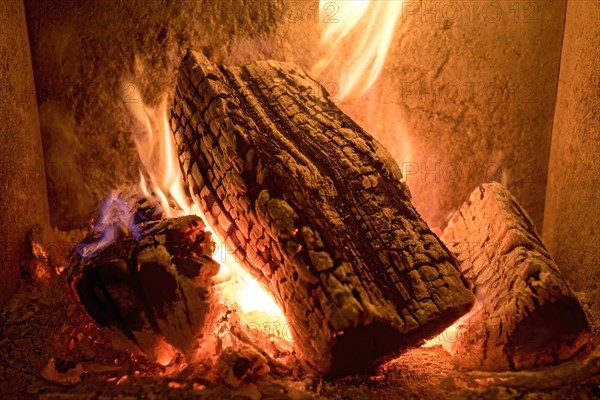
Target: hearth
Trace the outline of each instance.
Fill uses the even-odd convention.
[[[9,0],[2,3],[3,115],[1,244],[0,391],[10,398],[205,397],[280,398],[411,398],[592,398],[600,395],[597,336],[600,296],[595,278],[598,268],[598,202],[600,80],[596,23],[600,8],[595,2],[562,1],[292,1],[282,0],[80,3]]]

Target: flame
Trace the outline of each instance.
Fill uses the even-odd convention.
[[[137,226],[134,220],[135,214],[131,204],[119,196],[120,192],[115,190],[108,195],[101,206],[99,218],[93,225],[93,231],[95,234],[95,240],[91,242],[83,242],[76,245],[75,250],[79,255],[86,258],[96,256],[117,238],[122,233],[131,233],[138,241],[141,235]]]
[[[437,336],[425,342],[422,347],[427,348],[441,345],[449,354],[454,354],[455,343],[459,342],[464,337],[465,333],[470,326],[472,319],[476,318],[483,308],[480,302],[476,302],[472,309],[447,328]]]
[[[164,95],[156,108],[152,108],[144,104],[141,100],[141,94],[137,88],[130,83],[122,90],[127,91],[127,97],[138,101],[129,101],[125,103],[129,112],[143,128],[132,134],[141,164],[139,185],[141,192],[148,196],[153,193],[160,202],[162,207],[165,211],[167,217],[173,217],[168,198],[169,194],[186,216],[190,215],[192,210],[184,190],[182,177],[175,149],[174,141],[168,120],[167,107],[168,96]],[[149,191],[146,180],[150,181],[151,187]]]
[[[214,277],[215,288],[218,296],[228,304],[238,306],[241,311],[240,319],[244,322],[252,321],[254,323],[267,324],[278,323],[287,326],[285,318],[277,305],[252,276],[243,269],[233,255],[233,250],[228,248],[210,228],[200,210],[200,206],[189,200],[184,189],[181,171],[175,149],[174,138],[169,125],[167,113],[167,95],[163,97],[158,107],[152,108],[146,105],[140,100],[126,103],[128,109],[141,128],[132,136],[141,161],[139,189],[146,196],[155,196],[160,202],[167,217],[172,216],[174,212],[170,207],[169,198],[173,199],[184,215],[197,215],[202,218],[215,241],[215,252],[212,257],[221,265],[219,274]],[[128,99],[142,99],[137,87],[128,82],[126,89]]]
[[[224,297],[234,300],[245,314],[253,312],[261,312],[271,316],[283,318],[282,312],[272,298],[266,293],[252,276],[230,262],[221,264],[221,269],[215,280],[223,282],[236,282],[236,286],[233,288],[225,286],[221,291]],[[219,250],[213,256],[214,260],[219,260]]]
[[[345,0],[333,2],[326,0],[320,0],[320,20],[327,24],[321,36],[321,45],[328,49],[327,54],[313,66],[312,75],[318,77],[335,60],[342,60],[343,64],[339,84],[339,90],[337,94],[337,100],[343,100],[347,98],[360,98],[375,83],[381,71],[391,43],[396,23],[400,17],[403,5],[403,0],[384,1],[357,0]]]
[[[221,297],[231,304],[235,304],[239,307],[245,315],[254,312],[261,312],[271,319],[285,320],[285,318],[280,309],[273,299],[260,285],[253,277],[240,266],[240,262],[208,225],[206,230],[210,231],[215,242],[215,251],[211,257],[220,264],[220,268],[219,272],[213,279]],[[195,203],[192,208],[197,209]]]

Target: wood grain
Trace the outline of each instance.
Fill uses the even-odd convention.
[[[211,301],[211,278],[218,272],[219,266],[211,257],[215,247],[210,233],[204,231],[204,222],[196,216],[147,220],[155,211],[141,206],[136,217],[141,217],[134,233],[121,226],[123,232],[99,251],[83,257],[74,252],[70,266],[70,283],[88,313],[106,332],[117,348],[124,348],[149,357],[152,361],[164,363],[169,361],[178,352],[188,356],[198,347]],[[99,233],[92,230],[85,242],[92,242],[98,239]]]
[[[525,369],[555,364],[570,358],[590,339],[589,325],[583,309],[542,242],[529,216],[505,187],[498,183],[487,183],[476,189],[465,204],[455,213],[444,232],[442,239],[461,262],[462,273],[473,282],[479,310],[471,316],[463,327],[457,341],[449,346],[457,364],[465,368],[495,371]]]
[[[411,205],[410,194],[397,165],[385,149],[332,103],[323,88],[292,63],[263,61],[241,67],[217,66],[200,54],[190,50],[181,64],[171,122],[188,188],[210,225],[235,253],[237,259],[272,295],[287,317],[300,356],[312,368],[323,374],[338,375],[368,368],[374,360],[388,353],[404,349],[438,333],[472,306],[473,296],[461,278],[456,261]]]

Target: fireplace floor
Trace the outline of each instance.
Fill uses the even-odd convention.
[[[382,365],[370,376],[352,376],[328,381],[311,375],[298,366],[293,366],[286,373],[275,369],[236,388],[226,385],[215,371],[209,360],[192,364],[177,363],[164,367],[149,362],[128,352],[115,350],[97,327],[78,306],[62,274],[44,276],[44,264],[30,260],[25,263],[25,274],[18,292],[0,312],[0,393],[2,398],[79,399],[200,398],[357,399],[383,398],[420,399],[547,399],[600,398],[600,351],[598,347],[588,355],[583,355],[556,367],[541,370],[503,373],[465,372],[453,367],[450,355],[439,346],[414,349]],[[58,385],[42,377],[42,371],[53,357],[56,361],[56,370],[67,370],[77,363],[83,372],[82,380],[69,386]],[[55,236],[54,259],[66,259],[67,235],[62,234]]]

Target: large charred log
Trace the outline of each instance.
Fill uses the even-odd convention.
[[[495,371],[524,369],[555,364],[570,358],[590,339],[590,330],[584,311],[536,232],[533,223],[525,211],[505,187],[498,183],[489,183],[481,186],[472,193],[468,201],[453,216],[443,234],[442,239],[461,262],[462,273],[473,282],[479,309],[461,327],[461,331],[456,341],[449,346],[457,364],[465,368]]]
[[[204,223],[196,216],[187,216],[176,218],[153,219],[164,216],[146,202],[134,204],[135,213],[131,215],[135,222],[132,227],[122,227],[122,232],[110,242],[98,247],[97,243],[103,233],[92,230],[86,239],[72,256],[70,278],[72,286],[78,297],[90,316],[100,324],[118,348],[124,348],[147,355],[151,360],[162,363],[167,362],[178,352],[189,355],[198,345],[210,305],[211,277],[218,272],[219,266],[211,257],[215,247],[210,233],[205,231]],[[98,250],[91,252],[85,250],[91,247]]]
[[[188,188],[211,225],[244,265],[274,297],[286,316],[302,359],[320,373],[335,375],[368,368],[378,357],[416,344],[442,330],[471,307],[474,298],[462,279],[455,259],[421,218],[410,203],[410,195],[397,165],[386,150],[332,103],[323,88],[294,64],[265,61],[238,68],[214,65],[198,53],[190,51],[181,64],[171,122]]]

